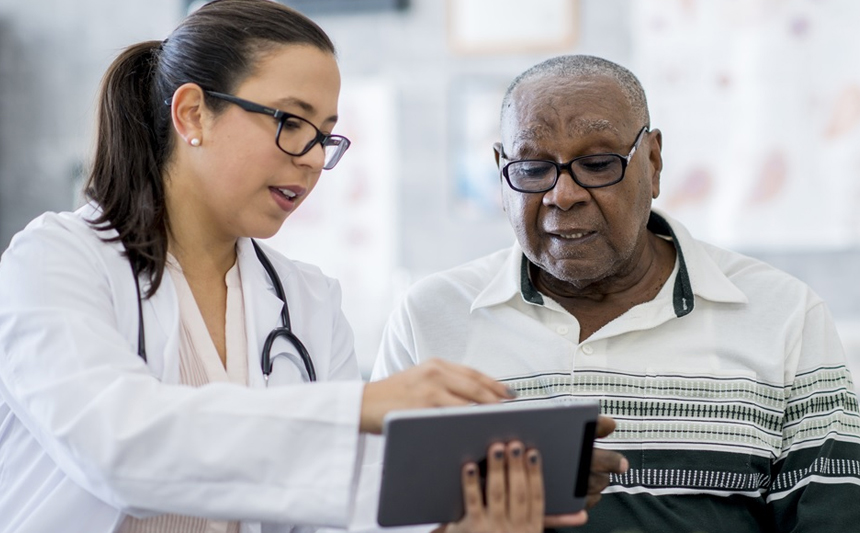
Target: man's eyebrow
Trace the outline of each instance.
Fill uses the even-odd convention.
[[[512,142],[513,147],[514,146],[522,144],[536,143],[547,136],[552,134],[552,130],[542,125],[538,125],[523,129],[517,131]]]
[[[292,97],[284,97],[286,98],[279,99],[274,102],[274,107],[280,109],[287,107],[297,107],[309,114],[314,115],[316,112],[316,108],[311,104],[298,98]],[[339,116],[333,115],[323,120],[323,122],[337,122]]]

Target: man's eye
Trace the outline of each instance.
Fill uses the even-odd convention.
[[[544,176],[548,173],[552,166],[542,162],[523,162],[515,165],[514,171],[516,175],[522,178],[539,178]]]
[[[589,157],[577,161],[577,166],[587,172],[602,172],[611,169],[620,162],[617,158],[610,156],[605,157],[601,156],[596,157]]]

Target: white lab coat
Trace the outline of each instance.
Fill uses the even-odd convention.
[[[248,239],[239,240],[238,259],[243,285],[248,344],[250,388],[221,383],[195,388],[179,385],[177,296],[170,276],[165,275],[157,293],[143,303],[147,364],[137,355],[138,333],[137,292],[121,244],[101,241],[115,232],[96,233],[84,220],[95,217],[95,208],[89,205],[74,213],[44,214],[16,236],[0,261],[0,533],[105,533],[114,531],[128,514],[140,517],[169,512],[243,521],[242,532],[290,530],[281,524],[344,526],[351,515],[362,444],[358,428],[363,387],[354,354],[352,333],[340,309],[340,286],[315,267],[291,261],[269,249],[265,249],[282,281],[290,308],[293,329],[311,353],[319,380],[329,383],[302,384],[298,366],[276,353],[296,351],[285,341],[277,341],[273,350],[274,366],[268,390],[264,386],[259,357],[264,339],[280,322],[280,302]]]

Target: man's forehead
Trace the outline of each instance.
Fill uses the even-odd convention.
[[[563,131],[571,135],[579,136],[599,132],[604,132],[617,135],[631,119],[632,111],[630,104],[617,82],[613,79],[605,76],[579,76],[571,78],[549,76],[523,82],[516,88],[502,117],[501,127],[503,136],[514,134],[513,142],[532,141],[550,134],[556,134]]]
[[[569,121],[566,121],[564,125],[566,133],[570,136],[580,137],[595,133],[606,132],[617,136],[621,136],[618,127],[608,119],[601,118],[577,117]],[[524,124],[517,120],[518,124],[512,124],[513,130],[513,137],[511,141],[513,145],[539,142],[540,140],[558,133],[557,129],[541,121],[529,124]]]

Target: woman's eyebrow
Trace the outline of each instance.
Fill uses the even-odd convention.
[[[312,115],[316,113],[316,108],[311,104],[305,101],[295,97],[286,97],[276,100],[274,103],[274,107],[278,108],[287,107],[298,107],[307,113]],[[339,116],[333,115],[323,120],[323,122],[337,122]]]

